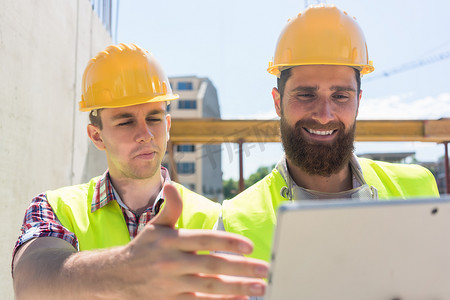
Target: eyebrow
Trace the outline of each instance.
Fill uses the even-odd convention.
[[[166,111],[162,109],[154,109],[152,110],[148,112],[147,111],[147,116],[151,115],[164,114],[165,114]]]
[[[295,88],[291,91],[294,92],[313,92],[318,90],[319,89],[318,86],[299,86]]]
[[[329,89],[335,91],[343,91],[356,92],[356,91],[353,87],[349,86],[333,86]]]
[[[315,92],[319,90],[319,87],[317,86],[298,86],[291,91],[294,92]],[[336,85],[330,87],[330,90],[335,91],[343,91],[356,92],[356,91],[353,87],[349,86],[340,86]]]
[[[130,118],[134,116],[133,114],[129,113],[122,113],[115,115],[111,117],[111,119],[112,121],[120,119]]]
[[[125,112],[126,113],[120,113],[111,117],[112,122],[113,121],[121,119],[132,118],[136,116],[134,114]],[[165,111],[161,109],[155,109],[148,112],[147,112],[146,116],[149,116],[161,114],[165,114]]]

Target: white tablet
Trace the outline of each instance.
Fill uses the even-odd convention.
[[[279,209],[272,253],[272,258],[268,289],[265,300],[299,299],[312,300],[324,299],[331,300],[374,299],[399,300],[450,299],[450,198],[388,201],[317,201],[305,203],[300,202],[285,204]]]

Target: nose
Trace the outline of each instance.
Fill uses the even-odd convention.
[[[322,99],[319,101],[317,101],[314,113],[313,114],[312,118],[321,124],[326,124],[333,120],[334,120],[335,117],[332,105],[327,99]]]
[[[139,122],[137,127],[136,128],[136,137],[135,139],[137,143],[146,143],[150,142],[153,138],[154,136],[149,127],[147,123],[145,121],[143,122]]]

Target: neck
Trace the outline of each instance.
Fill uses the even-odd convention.
[[[134,179],[115,176],[110,172],[111,180],[116,191],[125,205],[132,211],[138,214],[142,214],[147,208],[152,206],[161,190],[164,182],[160,168],[151,178],[143,179]]]
[[[346,191],[352,189],[353,186],[352,181],[352,176],[351,169],[349,164],[345,164],[344,168],[328,177],[325,177],[317,175],[312,175],[306,172],[302,169],[292,164],[286,157],[286,161],[289,174],[297,185],[304,188],[321,192],[334,193]]]

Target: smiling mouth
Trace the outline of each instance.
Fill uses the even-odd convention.
[[[308,128],[305,128],[305,130],[311,134],[323,136],[331,135],[337,130],[316,130]]]

